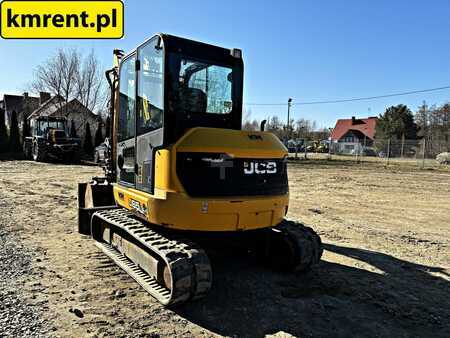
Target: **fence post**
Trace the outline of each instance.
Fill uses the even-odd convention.
[[[404,147],[405,139],[405,135],[403,132],[402,137],[401,152],[401,159],[403,159],[404,155]]]
[[[423,144],[422,159],[422,169],[424,169],[425,165],[425,160],[426,144],[426,139],[424,136],[423,140]]]
[[[307,160],[307,144],[305,141],[304,154],[304,159]]]
[[[364,140],[363,145],[364,146],[360,147],[361,151],[360,156],[360,162],[362,165],[364,158],[364,153],[366,145],[366,137],[364,137]]]
[[[367,138],[365,134],[364,137],[364,142],[362,152],[361,162],[363,161],[364,155],[364,151],[366,150],[367,142]]]
[[[387,158],[387,165],[386,163],[387,167],[389,165],[390,153],[390,141],[392,140],[388,139],[387,152],[387,156],[386,154]]]

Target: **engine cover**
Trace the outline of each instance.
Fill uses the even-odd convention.
[[[223,197],[238,196],[256,196],[283,195],[288,193],[288,187],[287,166],[285,160],[278,158],[272,159],[234,158],[230,157],[225,154],[211,153],[177,153],[176,169],[177,175],[187,194],[193,197],[210,197],[219,196]]]

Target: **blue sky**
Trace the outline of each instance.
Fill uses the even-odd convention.
[[[32,77],[33,69],[47,58],[59,47],[77,47],[83,50],[95,49],[105,68],[110,67],[112,59],[111,54],[113,48],[130,50],[156,32],[161,31],[231,48],[236,47],[243,49],[245,65],[244,101],[248,103],[282,103],[292,96],[293,102],[361,97],[445,86],[450,85],[450,2],[446,0],[414,1],[409,0],[345,1],[328,0],[226,1],[158,1],[125,1],[125,38],[121,40],[20,40],[0,40],[0,93],[22,93]],[[336,119],[354,116],[378,115],[388,106],[401,103],[408,104],[414,111],[424,99],[429,103],[441,104],[450,100],[450,89],[437,92],[362,102],[292,107],[292,115],[295,119],[305,118],[317,121],[319,127],[332,127]],[[251,118],[261,119],[270,115],[277,115],[284,121],[286,117],[286,106],[247,106],[251,111]]]

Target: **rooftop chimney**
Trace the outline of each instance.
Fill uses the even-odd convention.
[[[28,96],[28,92],[24,92],[23,95],[24,98],[27,99],[29,95]]]
[[[39,105],[41,105],[45,102],[51,98],[51,97],[50,93],[46,92],[40,92],[39,95]]]
[[[355,116],[352,116],[352,125],[355,125],[356,124],[356,120]]]

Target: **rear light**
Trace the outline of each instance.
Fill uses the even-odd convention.
[[[236,58],[241,59],[242,57],[242,51],[240,49],[234,48],[232,49],[231,50],[231,55]]]

